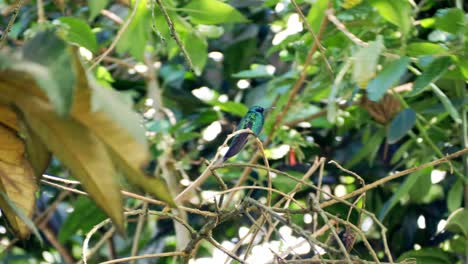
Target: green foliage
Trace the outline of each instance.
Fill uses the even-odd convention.
[[[392,120],[392,121],[389,128],[388,138],[388,142],[392,144],[396,142],[404,136],[412,129],[415,123],[416,119],[416,113],[411,109],[405,109],[396,116],[394,120]]]
[[[409,63],[409,58],[403,57],[398,60],[394,61],[390,63],[385,67],[383,71],[378,74],[377,77],[370,81],[367,87],[367,93],[370,100],[375,101],[379,101],[386,92],[390,88],[397,82],[406,71],[406,69]]]
[[[270,230],[270,222],[263,226],[269,241],[253,242],[248,262],[260,262],[261,244],[269,247],[261,257],[276,256],[289,259],[294,253],[285,254],[282,245],[294,245],[288,239],[301,237],[294,230],[286,236],[279,229],[295,226],[306,231],[320,230],[326,223],[320,216],[299,213],[314,207],[308,195],[318,193],[310,184],[321,181],[322,191],[348,194],[361,188],[363,184],[352,175],[355,171],[368,185],[407,169],[416,168],[412,173],[371,188],[362,197],[354,196],[346,200],[377,216],[385,228],[389,248],[395,260],[399,262],[413,258],[419,263],[459,263],[466,254],[467,222],[466,199],[466,155],[421,169],[417,167],[467,147],[467,123],[468,38],[466,5],[463,1],[349,0],[296,1],[307,21],[302,20],[292,1],[160,0],[169,17],[169,23],[156,1],[42,1],[45,17],[38,17],[38,3],[25,1],[7,38],[0,48],[0,186],[2,214],[0,218],[0,231],[6,228],[0,251],[5,249],[3,242],[28,237],[33,227],[57,237],[63,251],[47,243],[39,249],[36,236],[11,246],[0,257],[9,263],[67,261],[61,254],[67,251],[75,263],[81,258],[84,235],[107,217],[126,237],[112,237],[116,257],[132,256],[133,238],[139,231],[138,216],[124,216],[124,212],[148,206],[149,210],[162,211],[164,206],[134,195],[140,195],[174,204],[173,197],[185,188],[184,182],[196,180],[206,168],[205,160],[210,160],[250,106],[276,107],[266,111],[266,122],[260,135],[270,167],[277,170],[272,176],[272,203],[279,203],[284,193],[296,199],[278,207],[295,213],[280,213],[286,220]],[[180,244],[180,235],[166,216],[145,215],[136,255],[174,251]],[[239,164],[224,164],[213,169],[229,188],[236,186],[242,174],[248,179],[239,187],[268,186],[268,171],[257,167],[245,172],[245,165],[256,153],[256,145],[251,139],[232,161]],[[193,192],[193,199],[183,204],[192,211],[177,211],[197,232],[213,218],[195,211],[226,212],[214,205],[212,195],[222,188],[213,176]],[[381,262],[391,262],[383,253],[381,226],[342,202],[324,208],[325,212],[350,222],[361,228]],[[223,247],[232,248],[245,228],[268,211],[245,210],[233,219],[218,224],[210,233]],[[228,204],[230,190],[221,198],[229,210],[241,208],[246,196],[265,204],[266,189],[246,189],[239,190]],[[53,182],[89,193],[91,199],[50,186],[39,178],[43,173],[78,180],[81,184]],[[336,161],[349,171],[343,171],[326,162],[300,184],[289,178],[302,179],[317,156]],[[368,261],[375,261],[360,236],[348,253]],[[210,242],[202,239],[196,259],[221,255]],[[0,3],[6,16],[0,17],[0,24],[8,25],[14,0]],[[95,263],[110,260],[106,250],[98,250],[87,263]],[[89,245],[93,248],[111,224],[94,234]],[[307,66],[306,60],[316,36],[321,41]],[[182,259],[139,260],[143,263],[172,263]],[[332,232],[328,231],[317,240],[332,244]],[[48,210],[47,223],[40,223],[36,216]],[[341,255],[325,254],[324,259],[339,259]],[[322,193],[321,204],[334,200]],[[184,54],[190,57],[194,69],[189,69]],[[335,227],[344,233],[345,225],[336,222]],[[99,63],[95,63],[104,51],[110,52]],[[12,210],[5,201],[11,201],[17,210]],[[261,157],[254,165],[265,164]],[[242,245],[237,252],[246,253]]]

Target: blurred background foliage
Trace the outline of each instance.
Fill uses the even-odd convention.
[[[75,46],[88,73],[101,89],[118,90],[118,103],[107,108],[119,117],[120,106],[132,106],[140,115],[156,170],[165,179],[173,196],[182,189],[181,180],[195,179],[205,167],[202,159],[210,159],[250,106],[276,107],[268,113],[261,140],[269,142],[264,147],[271,167],[301,178],[316,156],[336,161],[361,176],[366,183],[374,182],[392,173],[421,165],[468,146],[467,111],[468,50],[467,3],[461,0],[270,0],[163,0],[112,1],[106,0],[72,1],[12,1],[0,0],[0,22],[3,35],[18,2],[23,2],[2,47],[0,68],[8,68],[23,48],[23,59],[29,59],[26,54],[43,53],[46,57],[56,51],[51,42],[38,42],[37,35],[51,30],[63,41]],[[468,198],[468,156],[465,156],[437,166],[420,170],[366,192],[366,209],[374,213],[387,228],[387,238],[394,260],[415,257],[419,263],[468,263],[468,230],[466,217]],[[0,257],[4,263],[57,263],[80,260],[84,236],[92,227],[106,218],[106,214],[87,197],[69,193],[54,203],[64,191],[41,183],[36,195],[35,217],[54,204],[53,212],[39,231],[49,233],[41,246],[36,236],[17,242],[3,215],[0,219]],[[149,216],[139,239],[139,254],[174,251],[176,239],[172,222]],[[360,188],[360,181],[332,165],[326,165],[323,174],[323,188],[339,196]],[[92,257],[92,263],[131,255],[132,240],[116,235]],[[214,231],[213,237],[225,246],[236,242],[250,219],[243,217],[229,222]],[[386,261],[379,231],[371,219],[357,214],[352,222],[360,224],[382,261]],[[56,82],[75,81],[72,67],[61,61],[53,61],[47,66]],[[197,257],[201,263],[218,263],[212,245],[202,243]],[[217,172],[229,186],[234,186],[243,171],[235,168],[221,168]],[[45,174],[74,178],[59,160],[53,157]],[[200,194],[202,208],[214,208],[212,203],[202,200],[219,187],[213,177],[203,185]],[[266,185],[267,176],[264,170],[252,170],[245,185]],[[249,144],[232,162],[247,162],[255,152],[255,144]],[[278,177],[273,180],[274,187],[285,192],[294,188],[295,183]],[[359,239],[351,252],[367,260],[370,254]],[[312,224],[309,215],[290,219],[307,230]],[[349,209],[341,204],[326,208],[335,215],[346,216]],[[188,214],[188,221],[197,228],[204,224],[204,217]],[[127,208],[141,208],[141,200],[126,199],[123,204]],[[125,232],[132,239],[138,221],[129,221]],[[303,188],[295,197],[304,204],[311,189]],[[260,200],[266,193],[255,191],[245,194]],[[170,258],[160,258],[156,263],[171,263]],[[450,216],[455,219],[450,228],[445,227]],[[65,101],[63,107],[70,108],[72,101]],[[154,260],[142,260],[137,263],[154,263]],[[172,25],[167,24],[165,15],[171,19]],[[126,183],[124,189],[135,190]],[[315,53],[309,54],[315,42]]]

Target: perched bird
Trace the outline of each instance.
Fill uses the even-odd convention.
[[[249,110],[245,116],[241,120],[236,130],[244,129],[248,128],[252,130],[255,135],[258,136],[262,129],[264,122],[264,108],[259,106],[252,106]],[[223,158],[223,162],[229,158],[239,153],[242,149],[246,143],[248,138],[249,133],[244,133],[237,135],[233,138],[231,142],[228,150],[225,154]]]

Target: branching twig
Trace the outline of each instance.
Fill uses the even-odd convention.
[[[195,73],[195,69],[191,59],[188,53],[177,32],[174,27],[174,25],[164,6],[161,1],[162,0],[155,0],[159,7],[168,25],[171,35],[176,42],[184,56],[185,59],[190,69]]]
[[[105,57],[113,50],[122,36],[125,32],[129,25],[133,20],[137,12],[140,0],[135,0],[134,8],[133,9],[130,15],[117,33],[113,41],[107,50],[98,57],[96,58],[94,62],[89,68],[89,70],[91,70],[97,66],[103,59]]]
[[[3,34],[0,39],[0,46],[1,48],[6,40],[7,36],[11,29],[18,15],[23,2],[22,0],[18,0],[16,6],[13,11],[12,15],[8,23],[6,28],[3,30]]]

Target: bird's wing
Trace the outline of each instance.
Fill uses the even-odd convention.
[[[244,146],[246,144],[249,133],[242,133],[240,134],[235,136],[231,142],[228,150],[224,156],[223,159],[225,161],[229,158],[239,153],[240,151]],[[245,125],[243,128],[248,128],[252,129],[253,122],[247,121],[246,120]]]

